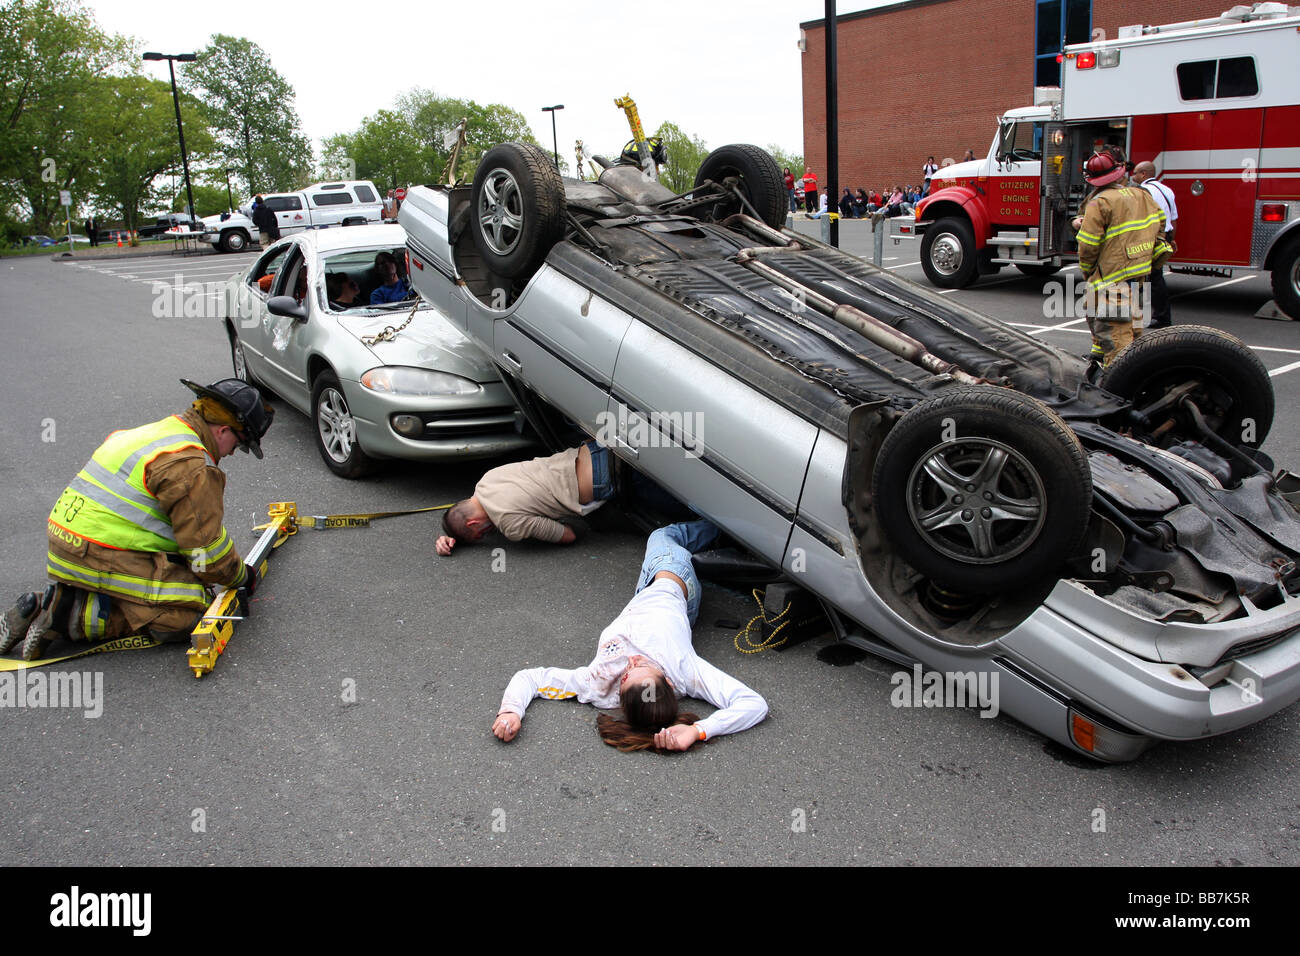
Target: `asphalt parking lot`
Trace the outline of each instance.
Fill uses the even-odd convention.
[[[1134,764],[1106,768],[1077,760],[1008,718],[983,719],[973,710],[891,708],[891,663],[872,657],[841,667],[825,661],[829,634],[782,652],[741,654],[730,625],[753,615],[750,595],[708,586],[695,643],[703,656],[764,694],[772,710],[764,724],[683,755],[620,754],[597,739],[594,710],[571,702],[536,701],[516,742],[503,746],[488,730],[506,682],[521,666],[586,664],[600,632],[632,594],[644,541],[610,514],[601,530],[575,548],[497,543],[440,560],[432,550],[436,518],[399,518],[366,530],[303,532],[280,550],[245,622],[212,675],[196,682],[177,647],[114,653],[62,665],[103,674],[103,715],[67,709],[0,709],[0,864],[812,864],[1293,865],[1300,861],[1300,708],[1294,706],[1241,733],[1152,749]],[[207,382],[230,375],[230,353],[216,316],[217,286],[251,255],[95,261],[0,260],[0,320],[10,345],[0,357],[5,457],[0,462],[0,594],[8,600],[43,580],[44,516],[66,483],[110,430],[155,420],[188,404],[181,377]],[[307,418],[280,402],[263,461],[240,455],[227,461],[227,525],[242,545],[270,501],[294,500],[305,514],[412,508],[463,498],[490,462],[443,467],[396,464],[364,482],[338,480],[320,462]],[[1264,279],[1216,280],[1173,276],[1174,319],[1226,328],[1255,348],[1273,375],[1279,412],[1265,450],[1300,471],[1300,432],[1290,412],[1300,389],[1300,333],[1293,323],[1252,318],[1269,293]],[[1047,315],[1048,284],[1016,274],[1001,274],[952,295],[1078,353],[1088,348],[1082,320]],[[887,248],[885,267],[923,281],[915,251]],[[869,253],[865,223],[847,223],[844,248]]]

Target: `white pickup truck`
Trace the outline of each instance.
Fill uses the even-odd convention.
[[[311,229],[382,221],[383,203],[376,187],[369,181],[345,181],[314,184],[299,192],[263,194],[263,201],[276,215],[281,235]],[[234,212],[204,218],[202,240],[225,252],[240,252],[258,238],[259,232],[251,218],[251,202]]]

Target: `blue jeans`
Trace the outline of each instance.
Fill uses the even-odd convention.
[[[659,571],[672,572],[685,583],[687,588],[687,610],[689,623],[693,627],[698,617],[701,598],[701,588],[691,560],[691,555],[708,547],[719,536],[719,529],[708,520],[702,520],[673,524],[655,531],[649,536],[636,594],[650,585]]]
[[[585,444],[590,453],[592,471],[593,501],[604,501],[613,497],[616,490],[613,478],[610,451],[594,440],[588,440]]]

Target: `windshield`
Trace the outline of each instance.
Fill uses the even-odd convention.
[[[394,311],[410,307],[417,295],[410,285],[406,273],[405,247],[398,246],[336,252],[322,257],[327,302],[330,311],[348,314],[366,314],[382,311]]]

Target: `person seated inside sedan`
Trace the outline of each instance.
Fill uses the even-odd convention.
[[[331,272],[326,275],[326,287],[330,308],[336,311],[342,311],[361,304],[359,300],[360,288],[356,282],[346,273]]]
[[[395,257],[390,252],[379,252],[375,258],[375,269],[381,280],[381,284],[371,293],[370,304],[375,305],[402,301],[410,297],[412,293],[405,279],[400,277]]]

